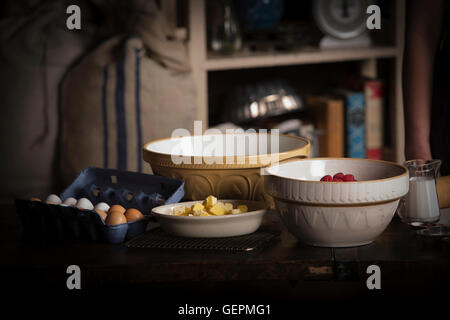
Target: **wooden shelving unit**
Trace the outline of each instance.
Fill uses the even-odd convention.
[[[322,50],[315,48],[286,53],[271,52],[255,53],[244,50],[231,56],[222,56],[207,52],[206,19],[205,0],[189,0],[189,24],[188,28],[189,38],[188,42],[190,57],[194,78],[196,82],[198,97],[197,119],[203,120],[204,124],[208,124],[208,73],[218,71],[287,66],[326,63],[335,63],[353,61],[361,61],[361,74],[368,77],[377,77],[377,59],[393,59],[392,70],[394,87],[389,98],[391,102],[390,115],[391,123],[385,125],[392,127],[390,139],[392,148],[385,151],[385,158],[400,162],[404,160],[404,138],[403,107],[401,89],[401,71],[403,47],[405,0],[396,0],[395,9],[395,44],[391,46],[378,46],[367,48],[354,49]]]
[[[275,53],[254,53],[246,51],[240,52],[228,57],[224,57],[220,55],[209,53],[203,67],[208,71],[212,71],[238,69],[282,66],[293,65],[323,63],[373,59],[382,58],[395,58],[398,53],[396,47],[377,47],[375,48],[347,49],[335,50],[320,50],[315,48],[302,50],[297,52],[283,53],[273,52]]]

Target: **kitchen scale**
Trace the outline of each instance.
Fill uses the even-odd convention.
[[[367,31],[366,24],[367,15],[366,12],[367,7],[374,3],[370,0],[318,0],[313,2],[313,11],[314,19],[318,27],[325,35],[319,42],[320,49],[339,48],[355,48],[370,47],[372,43]]]

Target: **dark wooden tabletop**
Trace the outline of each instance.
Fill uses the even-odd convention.
[[[180,287],[186,288],[199,287],[213,290],[217,286],[239,288],[241,293],[248,291],[286,297],[338,297],[345,293],[350,296],[367,293],[366,279],[370,275],[366,272],[369,265],[379,265],[382,276],[382,288],[393,292],[410,292],[409,288],[423,288],[441,292],[447,290],[450,277],[450,248],[425,246],[418,239],[413,230],[395,217],[385,232],[371,244],[359,247],[334,249],[313,247],[298,242],[284,227],[275,212],[267,213],[261,229],[281,232],[279,238],[264,249],[253,252],[240,253],[184,250],[128,248],[123,244],[115,245],[99,243],[61,243],[38,240],[31,241],[23,239],[20,221],[12,205],[2,205],[0,217],[1,275],[8,274],[6,281],[15,289],[25,286],[50,290],[66,290],[66,267],[70,265],[78,265],[82,271],[82,288],[91,291],[133,287],[142,289],[148,286],[166,288],[167,293]],[[442,215],[450,217],[450,210],[444,210]]]

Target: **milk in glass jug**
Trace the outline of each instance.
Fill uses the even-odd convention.
[[[404,222],[408,223],[417,222],[422,222],[426,223],[435,222],[440,219],[440,213],[436,185],[436,180],[441,162],[440,160],[423,160],[422,159],[405,161],[404,165],[409,169],[409,192],[404,201],[404,208],[399,214]]]

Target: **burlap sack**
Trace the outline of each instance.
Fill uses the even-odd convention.
[[[82,53],[92,46],[95,39],[90,32],[94,29],[89,27],[89,7],[85,1],[69,1],[82,7],[84,20],[83,30],[75,32],[66,29],[66,1],[57,0],[51,1],[13,1],[3,2],[5,10],[0,21],[0,104],[1,108],[0,125],[0,159],[0,198],[7,200],[17,197],[39,196],[43,197],[51,192],[55,192],[54,188],[56,163],[56,145],[58,130],[58,118],[59,86],[66,71]]]
[[[103,43],[70,72],[63,85],[62,106],[61,156],[60,160],[61,172],[67,184],[85,167],[94,166],[141,172],[151,172],[149,166],[142,159],[142,148],[144,143],[154,139],[170,136],[175,128],[192,128],[196,107],[195,88],[189,65],[185,46],[179,41],[168,39],[169,31],[164,17],[152,1],[137,0],[126,2],[128,8],[118,12],[127,26],[127,34],[114,37]]]

